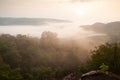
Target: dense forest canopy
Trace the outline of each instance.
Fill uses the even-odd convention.
[[[120,73],[119,69],[120,65],[120,54],[119,50],[120,48],[119,39],[118,35],[114,35],[116,33],[110,32],[103,31],[101,30],[106,30],[105,27],[99,26],[98,27],[101,27],[101,29],[97,28],[97,26],[95,28],[94,26],[96,32],[102,33],[106,34],[106,36],[102,35],[98,36],[92,36],[85,39],[89,39],[87,40],[82,40],[82,38],[62,38],[58,37],[57,33],[52,32],[48,31],[45,31],[42,33],[40,38],[24,35],[19,34],[15,36],[8,34],[1,34],[0,37],[0,79],[3,80],[46,80],[61,79],[68,74],[76,71],[82,73],[84,73],[88,71],[93,70],[99,69],[99,68],[103,63],[108,66],[109,66],[109,71],[112,72],[119,74]],[[95,24],[94,25],[106,25],[104,24],[99,23]],[[113,42],[113,40],[115,36],[117,39],[115,43],[115,39]],[[115,32],[119,35],[119,31]],[[110,28],[108,29],[113,28],[115,27],[109,27]],[[95,48],[92,48],[96,46],[99,46]],[[105,42],[109,42],[107,43],[105,45]],[[115,23],[114,23],[114,24],[118,25]],[[118,28],[114,28],[116,29],[118,29]],[[88,27],[83,27],[86,28]]]
[[[58,38],[56,33],[48,32],[50,31],[46,31],[42,33],[41,38],[36,38],[24,35],[20,35],[14,36],[8,34],[4,34],[0,35],[0,61],[1,67],[5,66],[5,68],[13,69],[13,71],[18,68],[20,69],[20,73],[23,74],[23,75],[19,75],[24,79],[26,76],[24,77],[24,74],[25,75],[29,76],[26,78],[29,79],[28,77],[31,76],[33,77],[34,73],[37,75],[34,80],[36,79],[37,80],[41,78],[45,79],[44,75],[45,76],[49,76],[45,78],[52,77],[58,77],[63,76],[63,74],[69,73],[77,67],[75,66],[78,66],[84,62],[85,62],[86,58],[87,58],[85,54],[87,52],[84,48],[74,41],[70,40],[62,39]],[[1,75],[1,77],[5,78],[5,79],[7,78]],[[5,74],[6,76],[9,74]],[[45,73],[44,71],[45,69]],[[39,76],[40,78],[38,78]],[[11,75],[11,72],[10,73]],[[51,76],[50,75],[51,73]]]

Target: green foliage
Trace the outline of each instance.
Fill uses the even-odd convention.
[[[99,68],[100,68],[100,70],[106,74],[108,74],[109,66],[108,66],[103,63]]]
[[[72,71],[79,65],[81,64],[80,60],[84,59],[83,58],[80,53],[85,53],[85,50],[81,49],[81,48],[78,44],[73,41],[66,40],[62,40],[59,38],[58,38],[56,34],[48,31],[44,31],[46,32],[43,32],[40,39],[24,35],[20,35],[14,36],[8,34],[4,34],[0,35],[0,68],[1,66],[0,73],[0,80],[46,80],[44,79],[49,80],[52,78],[61,78]],[[79,57],[75,55],[78,54],[79,56]],[[3,65],[6,64],[8,65]]]
[[[77,68],[77,72],[81,73],[85,73],[89,71],[89,68],[85,66],[81,66]]]
[[[15,37],[14,37],[10,35],[6,35],[8,34],[4,35],[6,34],[0,36],[0,54],[5,62],[11,64],[9,65],[17,67],[19,64],[17,64],[21,61],[21,57],[17,49],[17,46],[15,41]]]
[[[99,65],[100,67],[102,63],[107,64],[105,65],[109,66],[109,70],[116,73],[120,73],[120,68],[119,70],[120,64],[120,43],[107,43],[104,45],[102,45],[95,49],[92,53],[93,53],[91,57],[92,59],[91,63],[94,70],[95,69],[99,69]]]
[[[0,67],[0,80],[23,80],[23,79],[20,73],[20,68],[17,68],[13,69],[8,65],[4,65]]]

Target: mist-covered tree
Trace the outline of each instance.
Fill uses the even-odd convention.
[[[21,57],[19,53],[17,48],[16,41],[15,37],[8,34],[4,34],[0,36],[0,54],[3,60],[7,63],[13,66],[14,67],[19,66],[19,62],[21,61]]]
[[[55,78],[59,78],[59,79],[66,75],[69,72],[73,71],[77,66],[81,64],[81,60],[85,59],[84,58],[83,56],[85,52],[80,46],[76,41],[68,40],[69,39],[64,39],[57,37],[57,34],[49,31],[44,31],[46,32],[43,32],[40,38],[36,38],[24,35],[19,34],[19,35],[14,36],[7,34],[1,34],[0,37],[0,63],[1,71],[0,73],[1,77],[4,76],[4,71],[5,73],[5,79],[6,80],[8,79],[11,80],[11,78],[11,77],[6,78],[9,75],[7,74],[8,72],[10,76],[13,76],[12,73],[13,75],[12,71],[20,69],[18,72],[20,73],[13,72],[19,75],[18,77],[16,74],[15,80],[18,78],[24,80],[46,80],[44,79],[49,80]],[[4,70],[1,69],[5,69],[5,72]],[[15,79],[12,78],[12,79],[13,80]]]

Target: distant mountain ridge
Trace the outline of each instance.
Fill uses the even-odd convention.
[[[107,24],[103,23],[97,23],[90,25],[86,25],[80,26],[87,31],[92,31],[96,33],[97,34],[102,34],[100,35],[90,36],[89,39],[93,41],[91,43],[93,44],[94,42],[96,47],[96,44],[101,44],[105,42],[113,42],[120,41],[120,21],[114,21],[116,22],[105,23]],[[104,34],[106,35],[101,35]]]
[[[96,23],[92,25],[85,25],[81,26],[82,28],[86,30],[90,30],[98,33],[106,34],[110,37],[112,38],[110,39],[114,39],[117,38],[115,39],[120,40],[120,35],[119,37],[120,33],[120,21],[115,21],[117,22],[111,22],[106,24],[102,23]]]
[[[82,26],[84,29],[89,30],[96,31],[94,32],[100,33],[104,33],[108,35],[113,35],[120,34],[120,21],[115,21],[117,22],[111,22],[106,24],[102,23],[96,23],[92,25],[86,25]]]
[[[47,18],[21,18],[7,17],[0,17],[0,25],[2,26],[15,25],[46,25],[48,23],[67,23],[71,22],[71,21],[59,19]]]

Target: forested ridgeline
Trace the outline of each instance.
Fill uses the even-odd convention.
[[[84,53],[88,52],[75,42],[70,40],[61,39],[57,37],[57,34],[47,31],[41,35],[41,38],[36,38],[24,35],[20,35],[14,36],[7,34],[1,34],[0,37],[0,80],[43,80],[55,78],[61,78],[67,74],[73,71],[79,65],[85,60],[85,56]]]
[[[100,69],[100,66],[104,64],[107,66],[107,71],[108,73],[110,72],[118,74],[120,74],[120,68],[119,70],[120,64],[120,43],[116,42],[117,43],[107,43],[99,46],[94,49],[91,53],[91,57],[85,54],[89,52],[81,46],[81,45],[74,41],[73,40],[61,39],[57,37],[57,34],[48,31],[42,33],[41,38],[36,38],[24,35],[18,35],[14,36],[7,34],[1,34],[0,37],[0,80],[62,80],[64,76],[68,75],[69,73],[74,72],[84,73],[92,70],[96,70]],[[106,71],[106,67],[103,67],[103,71],[105,69]]]

